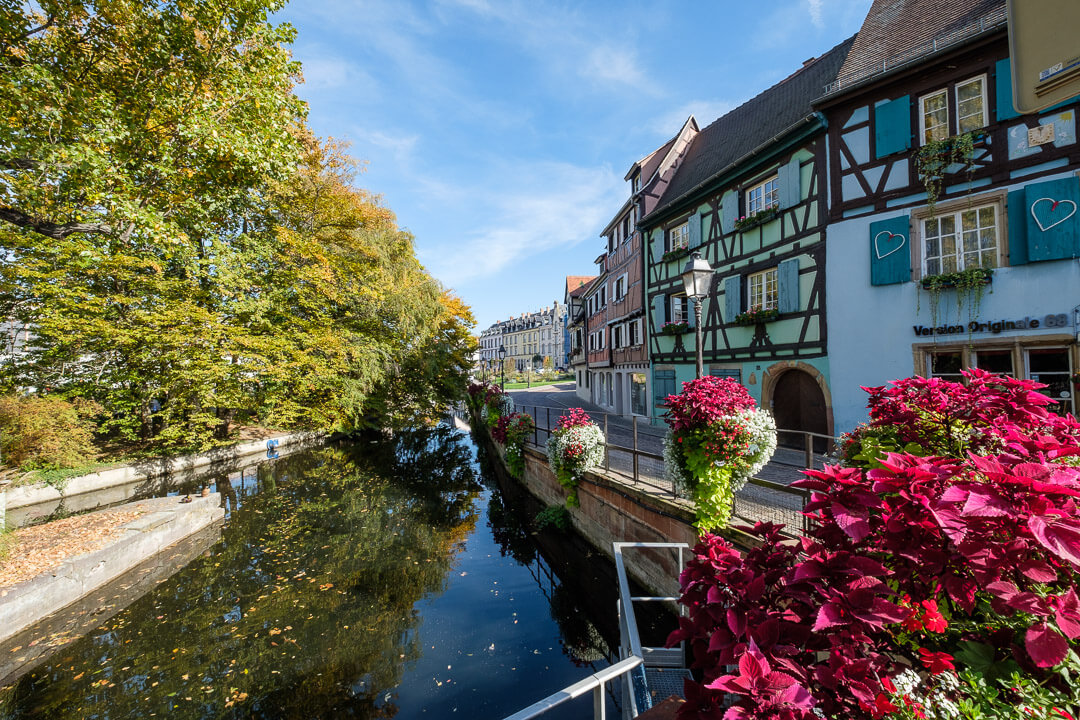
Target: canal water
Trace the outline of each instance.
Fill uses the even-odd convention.
[[[616,610],[610,564],[575,536],[530,530],[531,501],[496,487],[467,436],[445,425],[381,439],[319,448],[260,465],[255,482],[217,482],[230,511],[219,541],[155,588],[0,691],[0,719],[31,718],[402,718],[503,717],[610,664]],[[590,697],[555,712],[559,718],[593,717]],[[609,697],[609,718],[618,712]]]

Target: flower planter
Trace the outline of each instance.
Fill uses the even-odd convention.
[[[690,250],[687,248],[679,248],[681,249],[672,250],[664,253],[661,257],[661,262],[665,263],[681,259],[686,257],[690,254]]]
[[[736,325],[750,327],[779,319],[781,313],[775,310],[757,311],[750,311],[736,315],[733,321]]]
[[[943,275],[924,277],[921,281],[921,285],[924,290],[945,289],[955,289],[959,287],[974,287],[978,285],[990,285],[992,282],[992,275],[987,274],[979,278],[969,276],[964,278],[956,277],[951,276],[959,274],[950,274],[948,275]]]
[[[734,223],[735,230],[739,232],[743,232],[770,221],[779,216],[779,208],[774,207],[759,212],[749,217],[741,218]]]
[[[690,331],[689,323],[670,323],[662,327],[660,333],[661,335],[672,336],[684,334]]]

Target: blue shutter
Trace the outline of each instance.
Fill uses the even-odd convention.
[[[724,280],[725,305],[724,322],[729,323],[734,321],[735,316],[741,312],[741,275],[735,275]]]
[[[689,298],[684,297],[680,299],[683,304],[683,315],[687,322],[690,329],[694,329],[696,326],[696,319],[693,305],[695,304]]]
[[[798,204],[801,199],[800,166],[800,160],[794,156],[788,163],[780,167],[778,171],[779,199],[781,209],[789,208]]]
[[[996,115],[999,122],[1020,116],[1013,107],[1013,93],[1011,69],[1011,62],[1009,57],[996,62],[995,78],[996,100]]]
[[[1076,176],[1025,186],[1025,207],[1027,211],[1027,252],[1029,262],[1080,257],[1080,179]]]
[[[910,97],[906,95],[894,100],[886,102],[874,108],[875,123],[875,157],[879,158],[911,148],[911,138],[912,130],[911,126]]]
[[[654,309],[654,322],[653,326],[658,332],[667,320],[666,309],[666,302],[667,296],[663,294],[654,295],[653,301]]]
[[[653,377],[654,383],[654,404],[658,406],[663,404],[668,396],[675,394],[675,372],[672,370],[656,370]]]
[[[688,249],[693,250],[700,246],[702,239],[701,226],[702,226],[700,213],[693,213],[688,219],[688,230],[689,234],[688,243]]]
[[[735,222],[738,218],[738,193],[729,193],[723,201],[722,212],[722,231],[725,233],[730,233],[734,231]]]
[[[799,258],[792,258],[779,263],[777,270],[778,290],[778,312],[783,313],[792,313],[800,311],[799,270]]]
[[[910,220],[908,214],[895,218],[870,224],[869,237],[870,265],[871,285],[885,285],[908,282],[911,278]]]
[[[1007,234],[1009,251],[1008,263],[1011,267],[1028,263],[1027,228],[1028,210],[1026,202],[1026,193],[1024,189],[1009,191],[1007,200],[1008,224]]]
[[[655,263],[659,263],[662,256],[666,250],[665,245],[666,241],[665,237],[667,233],[661,228],[657,228],[652,231],[654,236],[652,246],[653,247],[652,260]]]

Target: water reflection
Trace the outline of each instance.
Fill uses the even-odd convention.
[[[393,717],[397,711],[392,693],[409,663],[419,658],[417,601],[443,589],[453,561],[477,523],[479,484],[468,444],[447,427],[401,435],[393,441],[338,448],[326,447],[259,467],[257,475],[258,494],[228,498],[234,509],[221,542],[169,580],[0,694],[0,717],[98,718],[145,717],[153,714],[186,717]]]

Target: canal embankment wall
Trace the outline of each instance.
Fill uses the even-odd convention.
[[[254,456],[270,453],[281,456],[313,446],[325,440],[325,433],[306,432],[289,434],[243,442],[210,450],[205,452],[173,457],[158,457],[72,478],[64,486],[63,491],[51,486],[40,484],[5,488],[0,484],[0,528],[6,512],[32,506],[56,504],[63,500],[67,511],[76,512],[125,501],[137,493],[153,494],[154,490],[160,490],[176,479],[183,479],[201,471],[228,473],[238,468]]]
[[[223,522],[225,512],[220,493],[211,493],[185,502],[175,496],[148,499],[134,503],[142,512],[139,517],[122,526],[122,534],[102,548],[64,560],[58,567],[0,591],[0,643],[82,598],[180,541],[214,524]]]

